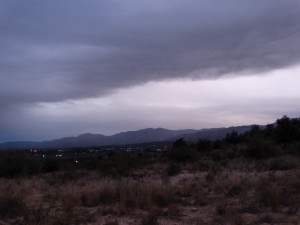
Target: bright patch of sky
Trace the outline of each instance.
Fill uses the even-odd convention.
[[[112,94],[97,98],[92,98],[54,103],[39,103],[27,110],[26,116],[35,118],[40,126],[47,127],[49,137],[59,124],[61,133],[68,135],[77,135],[85,132],[100,133],[110,135],[121,131],[141,129],[147,127],[161,127],[172,129],[192,128],[196,129],[218,127],[223,127],[254,124],[264,124],[271,123],[285,114],[291,117],[297,116],[300,109],[300,90],[294,83],[300,84],[300,66],[253,75],[243,76],[228,76],[222,79],[197,81],[188,79],[169,81],[151,82],[129,88],[120,89]],[[82,130],[77,129],[85,124]],[[31,121],[30,117],[23,121]],[[52,137],[60,137],[60,134]]]

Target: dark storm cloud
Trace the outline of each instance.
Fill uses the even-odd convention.
[[[300,59],[300,1],[296,0],[230,0],[226,1],[216,0],[190,1],[172,0],[132,0],[128,1],[104,0],[91,0],[87,1],[75,0],[26,0],[0,0],[0,103],[2,110],[12,104],[43,102],[52,102],[104,95],[114,89],[143,83],[148,81],[183,78],[204,79],[215,79],[227,73],[262,71],[285,67],[298,63]]]

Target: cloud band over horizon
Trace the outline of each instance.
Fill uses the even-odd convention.
[[[230,0],[226,1],[214,0],[192,1],[170,0],[146,0],[142,1],[100,0],[81,1],[77,0],[52,1],[36,0],[1,0],[0,6],[0,115],[2,119],[0,131],[0,136],[17,133],[18,128],[17,117],[34,122],[44,115],[36,115],[32,118],[26,114],[28,110],[43,104],[62,104],[69,101],[85,101],[87,112],[90,107],[86,99],[109,98],[119,91],[139,86],[147,86],[149,82],[172,82],[184,79],[198,81],[213,80],[222,80],[227,77],[253,76],[257,75],[262,76],[271,71],[294,68],[300,63],[300,2],[296,0],[267,0],[263,1],[253,0]],[[79,125],[73,127],[79,131],[88,126],[78,122],[80,115],[73,120]],[[125,121],[121,112],[116,116],[116,121]],[[33,133],[38,134],[41,129],[32,124]],[[162,96],[168,94],[163,90],[155,90]],[[140,91],[136,103],[144,92]],[[296,92],[294,99],[300,97]],[[124,129],[129,126],[124,122]],[[88,115],[82,112],[81,117]],[[60,128],[59,122],[56,127]]]

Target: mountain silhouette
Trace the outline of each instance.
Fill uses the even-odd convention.
[[[24,149],[33,148],[40,149],[44,148],[46,149],[57,148],[94,147],[99,146],[118,145],[135,144],[151,142],[158,142],[167,141],[172,142],[179,138],[183,138],[189,142],[195,142],[201,139],[206,139],[215,140],[224,138],[226,134],[236,130],[239,133],[243,133],[250,130],[252,126],[237,126],[239,127],[219,128],[204,129],[198,130],[190,129],[174,130],[170,130],[162,128],[148,128],[136,131],[130,131],[118,133],[110,136],[106,136],[101,134],[95,134],[87,133],[74,137],[66,137],[58,139],[48,141],[38,142],[28,142],[24,141],[0,143],[0,149]]]

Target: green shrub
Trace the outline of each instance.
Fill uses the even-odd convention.
[[[24,170],[23,172],[27,175],[33,175],[37,174],[41,172],[41,167],[42,165],[40,160],[36,158],[32,157],[27,157],[24,163]]]
[[[276,145],[270,140],[266,139],[261,136],[255,136],[249,138],[246,144],[247,148],[246,152],[246,156],[249,157],[257,159],[262,159],[270,157],[276,155],[277,151]]]
[[[173,148],[187,148],[188,147],[188,143],[182,138],[178,139],[173,143]]]
[[[207,139],[200,139],[197,143],[197,150],[200,152],[205,152],[211,150],[214,146],[213,147],[213,142]]]
[[[0,176],[3,177],[11,178],[14,177],[19,176],[23,173],[24,161],[24,155],[19,152],[12,151],[8,151],[0,154]]]
[[[272,170],[288,170],[293,169],[297,167],[297,164],[293,162],[289,161],[285,159],[275,159],[271,161],[269,165],[269,169]]]
[[[57,160],[53,158],[54,159],[49,158],[51,159],[46,159],[43,163],[42,168],[42,172],[46,173],[58,171],[60,168],[60,166],[58,160]]]
[[[38,174],[41,170],[41,163],[38,158],[33,157],[35,156],[30,155],[29,156],[27,152],[21,151],[6,151],[0,153],[0,177],[12,178],[17,177]]]
[[[115,177],[126,176],[130,175],[131,170],[137,165],[137,160],[134,156],[127,153],[115,153],[109,158],[103,159],[99,161],[97,166],[99,171],[104,175]]]
[[[174,142],[173,147],[168,153],[168,158],[172,160],[174,160],[180,163],[185,163],[188,161],[194,161],[197,159],[198,155],[196,150],[192,148],[189,148],[187,142],[183,141],[185,140],[181,138]]]
[[[167,168],[167,175],[169,176],[173,176],[179,174],[181,171],[181,166],[175,163],[170,163],[168,167]]]

